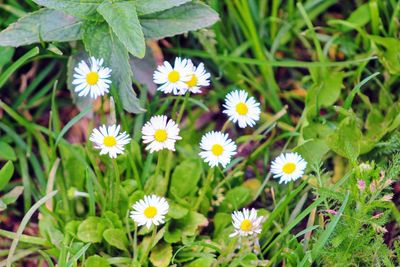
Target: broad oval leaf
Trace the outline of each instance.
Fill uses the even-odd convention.
[[[104,239],[112,246],[113,246],[121,250],[127,251],[128,241],[128,240],[124,231],[120,229],[107,229],[103,234]]]
[[[109,267],[110,265],[106,259],[102,257],[97,255],[93,255],[88,258],[87,259],[85,262],[85,267]]]
[[[105,220],[97,217],[89,217],[89,218],[85,220],[80,224],[78,228],[77,235],[80,240],[84,242],[94,243],[98,243],[102,241],[103,237],[103,233],[105,230],[107,226]]]
[[[172,257],[172,247],[170,244],[164,243],[159,243],[152,249],[150,257],[150,260],[153,265],[157,267],[165,267],[169,266],[170,261]]]
[[[166,37],[168,37],[203,28],[213,25],[219,18],[218,14],[213,9],[206,5],[201,3],[189,3],[164,11],[148,15],[140,19],[145,37],[151,39],[160,39]]]
[[[104,2],[99,6],[97,10],[104,18],[110,26],[115,34],[124,45],[129,52],[136,57],[143,58],[145,54],[145,42],[144,37],[138,17],[136,11],[136,7],[134,2],[116,2],[112,3],[108,2]]]
[[[81,39],[82,34],[81,31],[82,22],[76,18],[59,11],[44,8],[38,11],[31,13],[20,19],[1,32],[0,33],[0,46],[11,46],[16,47],[44,41],[49,42],[53,41],[62,42],[73,41]]]
[[[172,175],[171,182],[171,190],[174,189],[174,195],[181,198],[191,193],[196,191],[198,182],[201,176],[202,172],[202,168],[201,161],[197,159],[187,159],[177,166],[174,171]]]

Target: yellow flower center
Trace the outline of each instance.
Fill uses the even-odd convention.
[[[296,165],[294,163],[290,162],[288,163],[287,163],[283,166],[282,171],[287,174],[290,174],[294,172],[296,168]]]
[[[162,129],[158,129],[158,131],[157,129],[154,135],[155,140],[159,142],[163,142],[167,140],[167,134],[166,130]]]
[[[242,231],[246,231],[246,232],[251,230],[252,226],[252,222],[248,219],[244,219],[241,224],[240,227],[240,228]]]
[[[246,104],[242,102],[238,103],[236,106],[236,110],[239,115],[246,115],[248,112],[248,108]]]
[[[196,75],[193,74],[191,78],[192,79],[186,82],[186,83],[189,87],[193,87],[197,85],[197,83],[198,79],[197,79]]]
[[[93,85],[97,84],[98,80],[99,80],[99,76],[97,72],[89,72],[86,77],[86,80],[89,85]]]
[[[172,70],[174,71],[171,71],[168,75],[168,79],[171,83],[175,83],[175,82],[179,81],[180,77],[180,75],[178,71]]]
[[[144,215],[149,219],[154,218],[157,214],[157,208],[153,206],[148,206],[144,211]]]
[[[222,146],[218,144],[215,144],[213,145],[211,150],[214,155],[216,156],[220,156],[223,152],[223,148]]]
[[[117,141],[115,137],[113,136],[106,136],[103,141],[104,145],[108,147],[112,147],[116,145],[117,143]]]

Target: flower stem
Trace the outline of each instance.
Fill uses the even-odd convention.
[[[120,183],[120,178],[118,166],[115,159],[112,159],[112,162],[114,177],[110,177],[112,186],[111,191],[111,201],[109,201],[113,204],[111,206],[113,210],[118,210],[119,195]]]
[[[207,177],[204,184],[203,189],[202,189],[194,207],[194,210],[198,210],[206,194],[209,189],[210,186],[213,179],[214,173],[214,168],[210,168],[208,171]]]
[[[144,259],[147,258],[148,258],[148,256],[153,246],[153,243],[156,236],[157,230],[157,228],[154,224],[152,234],[150,238],[150,240],[145,252],[142,256],[140,260],[140,264],[142,264]]]
[[[185,96],[182,104],[179,111],[177,118],[176,123],[179,124],[183,116],[184,111],[188,101],[190,94],[190,92],[188,91]]]

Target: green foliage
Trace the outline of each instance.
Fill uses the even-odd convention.
[[[0,55],[0,87],[2,94],[0,105],[0,209],[5,226],[0,235],[5,241],[0,256],[11,255],[2,265],[30,265],[30,260],[51,266],[281,266],[395,266],[399,265],[400,245],[391,231],[397,231],[400,220],[397,200],[390,200],[400,172],[399,46],[398,36],[400,4],[395,1],[299,1],[273,1],[105,0],[40,0],[24,1],[5,0],[0,3]],[[196,64],[203,62],[212,79],[212,85],[201,94],[184,97],[160,94],[152,80],[156,65],[164,60],[170,61],[176,56],[189,58]],[[110,94],[99,101],[77,97],[72,84],[74,66],[91,56],[103,58],[106,66],[112,69],[112,86]],[[141,142],[141,128],[150,116],[164,114],[178,122],[182,139],[176,142],[176,151],[149,153]],[[227,168],[209,170],[198,156],[201,134],[212,129],[225,131],[238,145],[238,154]],[[221,113],[225,95],[233,88],[244,89],[261,104],[261,118],[253,128],[241,129],[226,121],[226,115]],[[123,154],[112,160],[99,154],[87,140],[94,126],[116,123],[133,138]],[[170,205],[164,222],[156,227],[137,226],[129,216],[133,204],[150,193],[164,196]],[[309,165],[301,181],[279,184],[270,172],[271,160],[284,151],[298,151]],[[233,238],[232,212],[244,208],[257,208],[257,214],[264,217],[261,234]],[[35,232],[29,221],[37,222],[40,231]],[[72,107],[68,92],[81,112]],[[174,36],[199,29],[204,29],[185,36]],[[14,225],[20,225],[15,233],[11,231]],[[33,44],[39,46],[13,48]]]
[[[112,69],[112,77],[125,110],[134,113],[140,113],[145,111],[141,106],[132,87],[133,77],[128,52],[134,56],[141,58],[145,56],[145,37],[149,39],[157,39],[172,36],[212,25],[218,20],[218,15],[209,7],[201,3],[185,3],[189,1],[153,1],[148,4],[143,1],[119,1],[115,2],[94,0],[93,1],[35,0],[36,3],[46,8],[28,14],[0,33],[0,46],[19,46],[42,42],[68,42],[82,39],[89,54],[104,59],[105,64]]]

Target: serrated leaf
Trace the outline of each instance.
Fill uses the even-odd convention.
[[[136,0],[135,2],[137,13],[140,15],[144,15],[161,11],[165,10],[181,5],[190,1],[192,0]]]
[[[14,149],[8,144],[4,142],[0,142],[0,159],[7,160],[15,161],[16,159],[16,155]]]
[[[33,2],[51,9],[62,11],[76,17],[82,18],[86,18],[95,14],[96,14],[96,9],[103,0],[33,0]]]
[[[128,241],[128,240],[124,231],[120,229],[108,229],[104,231],[103,236],[104,238],[110,245],[115,247],[121,250],[127,251]]]
[[[59,11],[45,8],[35,12],[31,13],[12,24],[0,33],[0,46],[12,46],[16,47],[40,42],[41,41],[49,42],[53,41],[62,42],[73,41],[81,39],[82,34],[81,31],[82,22],[76,18]]]
[[[119,97],[125,110],[132,113],[141,113],[145,111],[140,105],[139,101],[132,87],[132,71],[129,62],[128,52],[124,46],[113,33],[106,23],[98,24],[88,23],[85,27],[83,40],[87,51],[93,56],[99,58],[103,58],[106,66],[112,68],[112,85],[116,87],[119,93]]]
[[[172,247],[170,244],[162,243],[158,243],[151,251],[150,260],[153,265],[157,267],[167,267],[169,264],[172,257]]]
[[[141,24],[145,37],[151,39],[159,39],[172,36],[190,31],[196,30],[213,25],[219,18],[217,13],[207,5],[200,3],[187,3],[172,9],[148,15],[141,18]]]
[[[14,172],[14,166],[12,162],[10,161],[9,161],[1,168],[0,173],[0,190],[2,190],[8,183],[12,177]]]
[[[125,2],[116,2],[112,3],[108,2],[105,2],[100,5],[97,10],[104,18],[110,26],[115,34],[124,45],[129,52],[136,57],[143,58],[145,54],[145,42],[144,37],[138,17],[136,12],[136,8],[135,3],[131,1]]]

